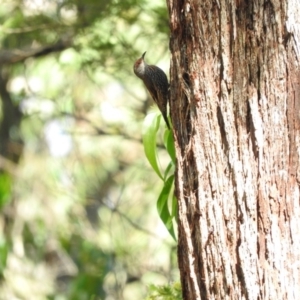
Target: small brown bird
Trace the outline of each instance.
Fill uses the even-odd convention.
[[[167,109],[168,95],[169,85],[167,77],[163,70],[158,67],[154,65],[148,65],[144,59],[146,52],[144,52],[142,56],[135,62],[134,67],[134,72],[144,83],[147,89],[160,110],[169,130],[170,128],[169,122],[167,116]]]

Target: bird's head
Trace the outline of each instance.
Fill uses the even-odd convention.
[[[146,64],[144,58],[146,54],[146,52],[144,52],[142,56],[134,63],[134,72],[138,77],[143,78],[143,77],[145,73]]]

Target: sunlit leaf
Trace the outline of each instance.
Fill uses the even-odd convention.
[[[145,154],[150,164],[154,170],[161,179],[163,179],[163,178],[158,165],[156,146],[156,139],[161,117],[160,113],[156,112],[155,113],[151,113],[147,115],[144,121],[143,128],[143,142]]]

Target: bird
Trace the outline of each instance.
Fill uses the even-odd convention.
[[[163,70],[158,67],[154,65],[149,65],[145,62],[145,58],[146,52],[144,52],[140,58],[135,62],[133,67],[135,75],[141,79],[161,112],[164,119],[169,130],[170,126],[167,116],[167,106],[169,95],[169,85],[167,77]]]

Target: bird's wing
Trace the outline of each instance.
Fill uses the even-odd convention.
[[[158,92],[155,86],[151,80],[148,80],[144,82],[146,86],[146,87],[154,101],[155,101],[156,104],[158,104]]]

